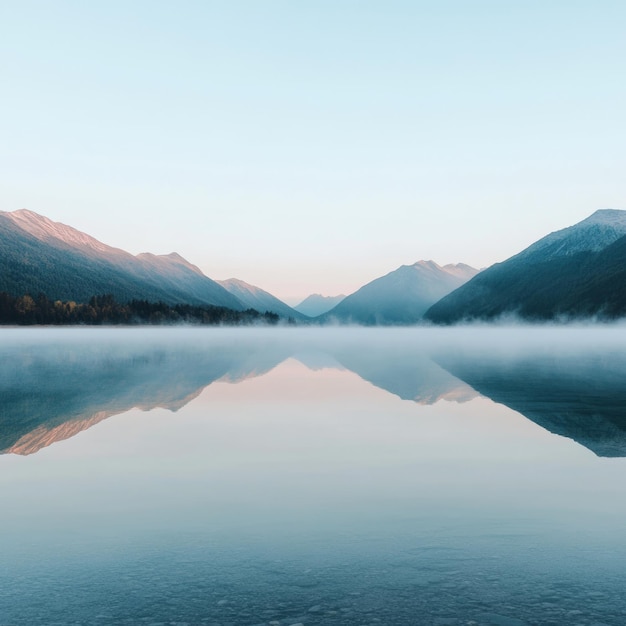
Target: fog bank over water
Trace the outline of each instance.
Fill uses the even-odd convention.
[[[556,327],[482,328],[457,328],[365,329],[361,328],[197,329],[184,328],[98,329],[3,329],[0,365],[0,392],[4,400],[0,412],[0,451],[27,454],[74,435],[111,416],[137,407],[147,411],[160,407],[175,411],[194,400],[207,386],[217,381],[236,383],[264,375],[290,357],[312,369],[350,370],[366,381],[405,400],[431,405],[441,400],[465,402],[482,395],[510,407],[550,431],[576,440],[601,456],[626,456],[626,388],[626,333],[620,328]]]

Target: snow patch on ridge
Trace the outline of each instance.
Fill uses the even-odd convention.
[[[622,228],[626,229],[626,211],[615,209],[599,209],[587,218],[583,220],[574,226],[578,226],[596,224],[606,224],[614,226],[618,228]]]
[[[544,261],[563,256],[567,256],[586,251],[598,252],[610,245],[626,234],[626,211],[613,209],[600,209],[582,221],[566,228],[553,232],[539,240],[518,254],[510,258],[517,259],[525,259],[532,256],[539,261]]]

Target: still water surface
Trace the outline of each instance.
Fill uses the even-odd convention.
[[[64,624],[361,625],[626,625],[626,329],[494,329],[271,329],[2,329],[0,335],[0,625]]]

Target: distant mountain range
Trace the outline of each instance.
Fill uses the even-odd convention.
[[[516,255],[483,271],[471,280],[436,303],[427,311],[425,318],[433,322],[446,324],[476,320],[491,320],[504,316],[514,316],[524,320],[539,321],[559,319],[569,320],[595,316],[611,319],[626,315],[626,211],[598,210],[588,218],[575,225],[548,235]]]
[[[301,302],[293,308],[301,313],[310,317],[317,317],[329,311],[342,301],[346,296],[343,294],[335,296],[323,296],[319,294],[311,294]]]
[[[24,209],[9,213],[0,211],[0,291],[15,297],[44,294],[51,300],[88,302],[92,296],[110,294],[122,304],[131,300],[222,307],[238,311],[255,309],[261,313],[270,312],[299,323],[382,325],[403,325],[427,322],[442,324],[512,318],[531,321],[567,320],[591,318],[615,319],[626,315],[626,211],[602,209],[577,224],[547,235],[515,256],[481,271],[464,264],[440,266],[433,261],[421,261],[401,267],[368,283],[349,296],[324,297],[314,293],[294,308],[264,290],[235,278],[222,281],[213,280],[178,254],[159,255],[144,253],[135,256],[123,250],[109,246],[78,230]]]
[[[219,280],[216,282],[223,287],[234,296],[248,308],[252,308],[260,312],[270,311],[277,314],[286,319],[299,320],[301,321],[309,319],[307,315],[291,307],[268,292],[260,288],[235,278],[224,280]]]
[[[353,323],[367,325],[396,325],[413,324],[422,320],[424,314],[430,306],[477,274],[478,270],[463,264],[440,266],[433,261],[419,261],[411,265],[404,265],[386,275],[371,281],[352,294],[343,299],[338,305],[320,317],[323,322]]]
[[[428,306],[472,276],[477,271],[463,265],[441,267],[431,261],[421,261],[411,266],[405,266],[365,286],[350,296],[325,297],[315,294],[293,308],[263,289],[235,278],[217,282],[204,275],[200,269],[176,253],[165,255],[143,253],[135,256],[123,250],[109,246],[82,232],[23,208],[10,213],[0,211],[0,290],[15,296],[44,294],[51,300],[86,302],[94,295],[111,294],[119,302],[134,300],[161,301],[170,305],[183,304],[218,306],[240,311],[251,308],[263,313],[269,311],[289,320],[304,323],[314,318],[322,322],[330,320],[364,324],[404,324],[419,321]]]

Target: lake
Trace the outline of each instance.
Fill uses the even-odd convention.
[[[0,329],[0,625],[236,625],[240,626],[344,625],[511,626],[536,625],[624,626],[626,614],[626,328],[495,328],[429,329],[42,328]]]

